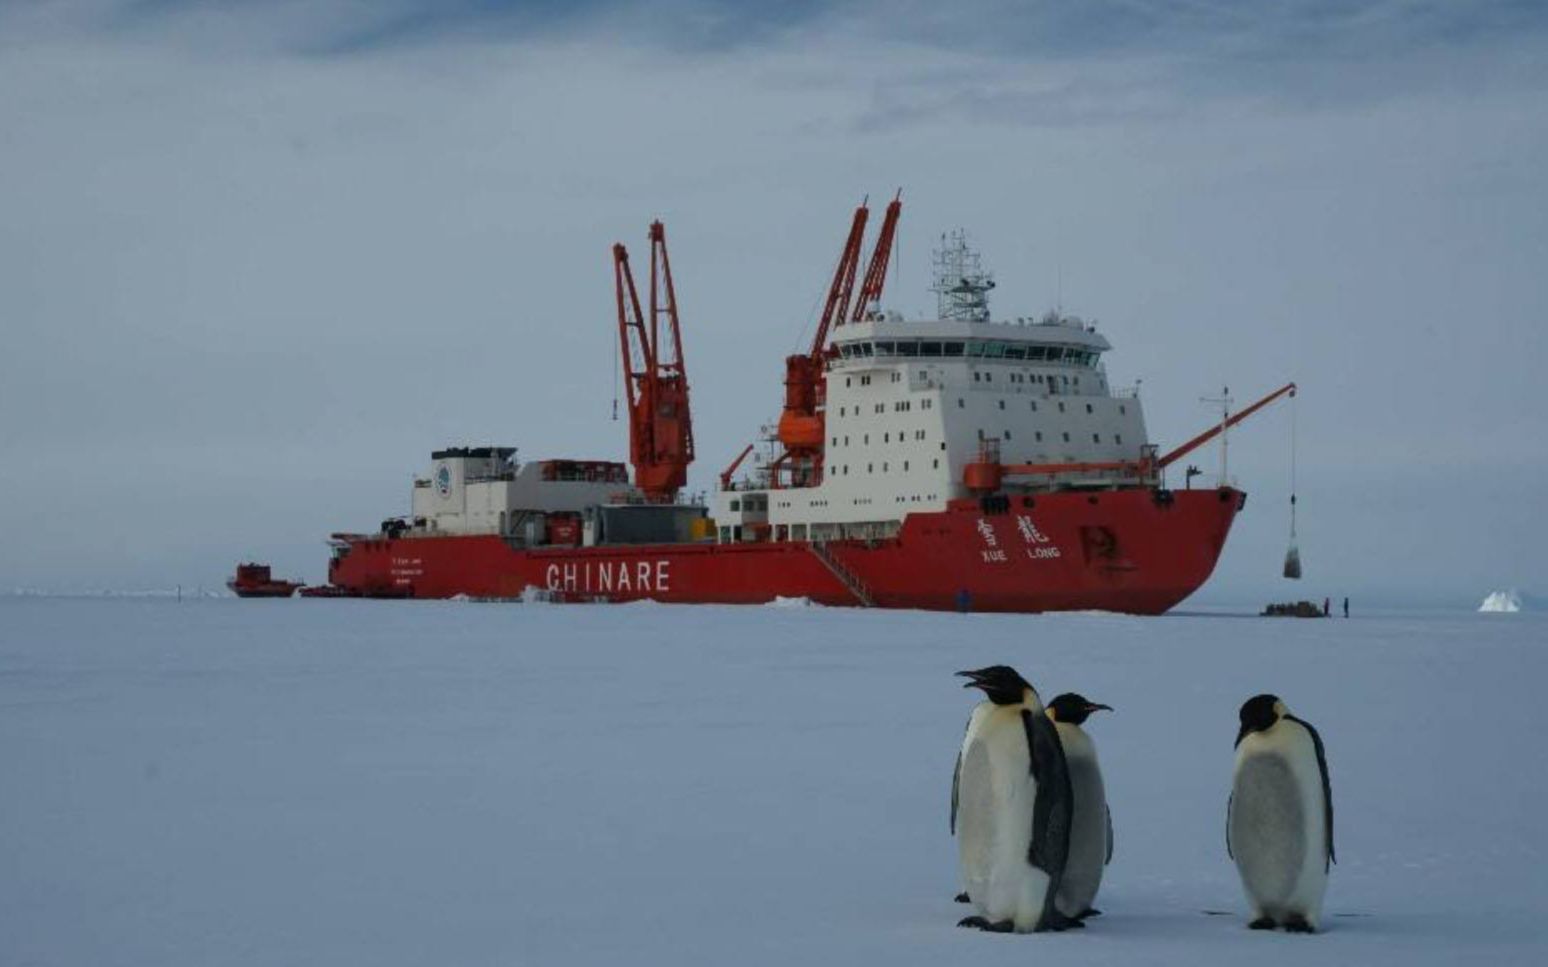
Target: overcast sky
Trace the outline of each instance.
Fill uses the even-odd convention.
[[[1302,585],[1277,579],[1287,534],[1289,409],[1269,413],[1232,436],[1232,472],[1251,497],[1206,596],[1469,602],[1496,586],[1548,592],[1548,407],[1544,397],[1548,226],[1548,7],[1538,3],[1110,2],[737,3],[692,0],[652,4],[419,0],[277,2],[134,0],[0,4],[0,588],[217,586],[240,557],[270,560],[283,574],[322,580],[330,530],[362,530],[407,509],[410,479],[442,444],[510,442],[525,456],[626,457],[626,425],[611,421],[615,350],[609,246],[618,239],[642,249],[649,220],[666,220],[683,317],[699,454],[693,484],[703,489],[780,406],[783,355],[802,344],[855,203],[904,189],[899,263],[885,303],[912,315],[929,309],[929,241],[950,228],[968,228],[997,277],[996,314],[1033,315],[1055,303],[1100,321],[1114,385],[1142,382],[1152,438],[1166,447],[1212,419],[1201,399],[1227,385],[1243,403],[1291,378],[1299,382]]]

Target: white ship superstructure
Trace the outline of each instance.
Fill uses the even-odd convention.
[[[1112,390],[1101,357],[1112,346],[1093,323],[1053,311],[1036,320],[989,321],[987,294],[993,283],[958,236],[937,259],[941,319],[909,322],[896,313],[870,312],[865,319],[837,327],[832,335],[835,350],[826,363],[823,472],[816,486],[771,487],[769,475],[716,495],[713,513],[722,542],[765,539],[820,540],[891,537],[909,512],[944,510],[947,501],[970,496],[963,471],[988,452],[1005,465],[1138,462],[1148,447],[1143,411],[1135,390]],[[1110,469],[1006,480],[1007,491],[1112,486],[1119,480]]]

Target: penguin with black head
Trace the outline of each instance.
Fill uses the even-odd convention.
[[[1094,702],[1077,693],[1063,693],[1047,704],[1046,715],[1055,725],[1068,766],[1073,796],[1073,806],[1069,855],[1056,900],[1057,908],[1066,916],[1081,919],[1101,914],[1092,905],[1100,887],[1104,871],[1113,854],[1113,836],[1110,810],[1105,795],[1105,787],[1095,744],[1083,727],[1090,716],[1097,711],[1112,711],[1111,706]]]
[[[1314,726],[1290,713],[1283,701],[1273,694],[1260,694],[1246,701],[1240,708],[1232,793],[1228,803],[1227,847],[1236,865],[1252,911],[1251,929],[1283,928],[1289,932],[1312,933],[1318,930],[1330,865],[1335,861],[1332,799],[1325,747]]]
[[[982,690],[987,698],[973,709],[959,753],[953,778],[951,827],[958,840],[960,876],[968,898],[978,913],[963,919],[958,925],[996,932],[1037,932],[1083,926],[1081,922],[1060,912],[1055,902],[1069,855],[1074,804],[1069,769],[1059,735],[1034,687],[1010,666],[999,665],[956,673],[969,679],[964,687]]]

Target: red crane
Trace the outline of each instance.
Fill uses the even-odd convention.
[[[787,357],[786,400],[778,425],[778,437],[785,450],[770,466],[773,486],[812,486],[821,483],[825,433],[825,367],[829,352],[829,332],[847,322],[859,322],[881,297],[901,208],[900,191],[888,207],[858,296],[851,310],[851,299],[861,257],[869,210],[865,201],[856,210],[828,291],[827,298],[809,352]]]
[[[643,314],[624,245],[616,243],[613,248],[620,341],[630,424],[630,457],[635,470],[635,484],[651,503],[671,503],[685,484],[694,453],[688,386],[684,366],[679,319],[663,224],[657,220],[650,225],[651,275],[648,318]]]

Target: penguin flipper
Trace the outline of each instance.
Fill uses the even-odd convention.
[[[1230,831],[1230,824],[1232,808],[1234,801],[1234,790],[1228,797],[1226,823],[1226,844],[1228,857],[1234,860],[1234,853],[1232,849]]]
[[[1325,871],[1329,868],[1330,864],[1336,862],[1333,833],[1333,809],[1329,774],[1324,745],[1317,730],[1309,723],[1292,715],[1285,715],[1286,718],[1299,724],[1307,731],[1312,740],[1321,777],[1324,807],[1324,815],[1327,837],[1327,854],[1325,858]]]
[[[1106,852],[1104,861],[1104,865],[1110,865],[1113,857],[1114,847],[1114,837],[1110,805],[1105,805],[1106,830]]]
[[[1067,761],[1055,726],[1043,715],[1023,710],[1022,715],[1031,754],[1030,770],[1037,783],[1033,812],[1033,826],[1027,861],[1050,875],[1054,885],[1050,887],[1049,898],[1053,896],[1067,862],[1073,813],[1073,794]]]
[[[950,827],[951,835],[955,836],[955,830],[959,806],[959,795],[962,760],[960,751],[956,759],[952,781],[950,811]]]

